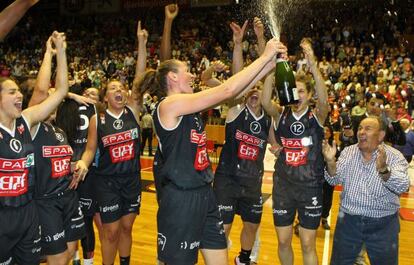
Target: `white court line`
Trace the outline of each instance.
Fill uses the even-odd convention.
[[[328,265],[329,253],[330,234],[330,230],[325,230],[325,236],[324,245],[322,261],[322,265]],[[331,226],[331,214],[330,214],[327,220],[329,225],[330,224]]]

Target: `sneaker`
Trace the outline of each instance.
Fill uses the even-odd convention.
[[[234,260],[234,264],[237,265],[250,265],[250,261],[249,263],[244,263],[240,262],[239,257],[240,256],[236,256]]]
[[[330,226],[327,221],[326,219],[322,219],[321,223],[321,227],[322,225],[323,229],[328,230],[330,230]]]

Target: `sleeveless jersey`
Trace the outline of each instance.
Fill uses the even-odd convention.
[[[23,117],[20,117],[15,120],[15,128],[11,131],[3,127],[0,123],[0,207],[17,207],[25,205],[32,200],[34,188],[34,154],[32,140],[29,127]]]
[[[107,110],[103,113],[98,114],[97,119],[97,131],[99,155],[98,164],[96,171],[96,175],[113,176],[118,176],[138,174],[140,173],[140,138],[139,134],[140,130],[139,125],[134,116],[132,111],[127,107],[125,107],[124,111],[117,117]]]
[[[38,198],[49,198],[67,190],[72,177],[71,170],[71,164],[73,151],[63,130],[48,123],[42,122],[39,125],[34,137],[33,141],[35,148],[36,174],[35,197]]]
[[[223,172],[236,178],[240,184],[245,184],[245,185],[261,183],[261,179],[263,175],[264,167],[263,161],[266,149],[269,130],[271,126],[271,118],[263,112],[258,118],[246,105],[239,108],[239,113],[235,119],[226,123],[225,132],[225,143],[222,150],[218,167],[216,172]]]
[[[316,187],[322,185],[324,172],[324,161],[322,153],[322,143],[324,136],[324,130],[314,114],[312,109],[308,108],[306,112],[300,117],[296,117],[293,113],[290,107],[286,107],[281,116],[277,127],[275,131],[276,140],[283,148],[276,162],[275,169],[275,179],[277,177],[290,183],[311,187]]]
[[[78,111],[80,117],[81,123],[80,127],[77,130],[77,134],[76,139],[74,139],[72,147],[74,152],[73,157],[73,161],[76,161],[81,159],[82,154],[85,149],[87,141],[88,130],[90,118],[94,115],[96,114],[96,109],[94,105],[91,105],[87,106],[79,104]]]
[[[189,114],[181,117],[176,127],[170,130],[163,127],[158,116],[160,102],[158,103],[154,112],[153,117],[155,129],[159,142],[159,147],[162,154],[162,159],[157,156],[154,160],[163,162],[155,177],[162,179],[155,182],[160,184],[161,180],[164,184],[171,182],[180,189],[192,189],[204,186],[209,184],[213,181],[213,176],[210,163],[207,152],[206,146],[207,138],[203,123],[199,114]],[[159,151],[155,155],[160,156]]]

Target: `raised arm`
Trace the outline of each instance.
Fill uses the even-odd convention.
[[[146,68],[147,53],[146,46],[148,38],[148,34],[147,30],[141,28],[141,21],[138,21],[137,35],[138,43],[138,56],[136,65],[135,76],[134,81],[138,80],[139,77],[145,72]]]
[[[327,88],[325,84],[325,80],[324,80],[320,71],[317,64],[310,40],[304,37],[300,45],[302,48],[306,58],[308,62],[309,67],[315,81],[315,89],[318,97],[317,104],[316,114],[322,125],[325,121],[329,111],[328,96]]]
[[[230,25],[231,30],[232,28],[233,34],[233,39],[234,45],[233,50],[232,71],[233,75],[239,72],[243,69],[243,52],[242,48],[243,36],[244,36],[246,27],[247,27],[248,21],[246,20],[241,28],[240,27],[237,23],[233,22]]]
[[[23,114],[27,120],[30,126],[32,126],[37,123],[44,120],[55,110],[66,95],[68,91],[68,72],[67,68],[66,47],[65,35],[56,31],[52,34],[52,40],[54,44],[56,49],[57,65],[56,87],[56,91],[49,96],[41,103],[33,106],[23,111],[22,115]]]
[[[177,16],[178,12],[178,5],[176,4],[171,4],[166,6],[165,7],[165,19],[164,23],[163,34],[161,42],[160,58],[161,62],[167,60],[171,58],[171,30],[173,21],[176,16]]]
[[[229,68],[221,61],[213,61],[208,68],[202,72],[201,77],[201,81],[203,81],[203,83],[209,87],[214,87],[222,84],[222,82],[216,78],[212,78],[214,77],[212,76],[214,72],[222,72]]]
[[[30,99],[28,106],[30,107],[36,105],[40,103],[48,97],[48,92],[50,84],[51,74],[51,67],[52,59],[56,52],[52,47],[52,36],[47,39],[46,45],[46,49],[40,69],[36,79],[35,87],[34,88],[32,97]]]
[[[39,0],[16,0],[2,11],[0,14],[0,41],[2,41],[11,30],[23,16],[30,8],[31,7],[36,4]]]
[[[167,97],[160,105],[160,109],[161,119],[171,125],[175,125],[177,120],[180,116],[201,111],[204,110],[221,102],[236,96],[257,79],[259,80],[271,70],[275,67],[275,62],[274,58],[277,53],[286,53],[286,47],[275,39],[272,39],[267,43],[265,51],[262,56],[261,56],[251,64],[236,75],[234,75],[221,85],[213,88],[196,93],[186,94],[174,94]]]
[[[264,34],[264,26],[260,18],[256,17],[254,19],[254,31],[257,38],[258,46],[258,52],[260,56],[264,51],[266,44],[266,42]]]
[[[273,119],[276,123],[277,124],[279,120],[280,115],[279,108],[276,103],[272,101],[272,96],[274,85],[274,75],[270,72],[265,79],[263,89],[261,100],[261,103],[264,109],[268,115],[272,116]]]

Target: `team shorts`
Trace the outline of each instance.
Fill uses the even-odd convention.
[[[84,181],[79,183],[77,190],[82,211],[84,216],[93,217],[96,212],[98,211],[96,198],[95,191],[96,176],[94,175],[93,170],[90,170],[86,177]]]
[[[0,208],[0,264],[5,265],[13,264],[38,265],[40,261],[40,253],[41,249],[40,242],[40,229],[37,209],[35,204],[33,201],[23,206],[14,208],[12,207]]]
[[[121,217],[131,213],[139,214],[139,212],[141,201],[141,184],[139,175],[123,176],[117,176],[119,177],[97,175],[95,185],[97,202],[99,207],[100,216],[103,223],[111,223],[121,219]]]
[[[233,222],[235,214],[240,215],[243,221],[252,223],[259,224],[261,220],[263,208],[263,204],[261,190],[261,185],[259,184],[255,187],[242,187],[231,177],[222,175],[218,176],[216,175],[214,183],[214,190],[216,197],[219,211],[224,224],[230,224]]]
[[[37,199],[36,202],[38,209],[42,238],[41,236],[42,255],[55,255],[64,252],[67,248],[67,243],[70,242],[76,241],[84,237],[85,233],[85,225],[83,215],[79,201],[77,192],[71,190],[65,192],[62,194],[55,197],[42,199]]]
[[[172,184],[168,184],[163,188],[163,192],[159,202],[159,209],[157,215],[158,239],[158,259],[163,262],[169,265],[192,265],[197,263],[198,253],[198,249],[227,249],[227,244],[223,224],[220,218],[215,196],[212,187],[209,185],[196,189],[190,190],[180,190]]]
[[[298,217],[301,227],[308,229],[316,230],[319,226],[322,212],[322,193],[323,191],[322,186],[318,187],[306,187],[290,184],[284,181],[280,181],[280,179],[275,179],[273,187],[273,217],[275,226],[288,226],[293,224],[297,210],[298,214]]]

